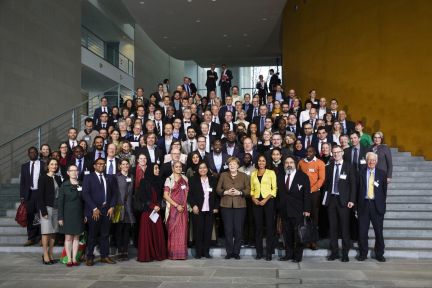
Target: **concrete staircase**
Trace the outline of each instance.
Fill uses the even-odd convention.
[[[390,257],[415,258],[432,258],[432,161],[425,161],[423,157],[414,157],[408,152],[400,152],[392,147],[394,169],[392,182],[389,187],[387,201],[387,212],[385,216],[384,227],[385,245],[386,243],[385,256]],[[40,247],[21,247],[26,240],[26,229],[18,226],[14,219],[18,202],[19,188],[18,183],[0,186],[0,252],[40,252]],[[304,256],[326,256],[328,252],[324,249],[313,251],[307,249]],[[217,257],[225,254],[225,248],[214,248],[211,253]],[[374,234],[371,226],[369,234],[370,238],[370,246],[373,250],[374,240]],[[242,255],[254,255],[255,249],[242,249]],[[355,257],[356,251],[352,250],[350,255]],[[56,251],[61,252],[61,247],[56,247]]]

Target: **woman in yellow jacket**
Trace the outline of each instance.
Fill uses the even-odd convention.
[[[275,215],[274,211],[275,203],[275,199],[277,191],[277,183],[275,171],[267,168],[267,161],[264,155],[258,157],[256,170],[251,174],[251,197],[254,204],[253,209],[253,213],[255,221],[255,225],[256,255],[255,259],[260,260],[263,256],[263,214],[265,214],[266,223],[266,260],[271,262],[272,258],[273,248],[272,246],[274,234],[274,219]]]

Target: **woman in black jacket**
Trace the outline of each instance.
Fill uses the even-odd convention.
[[[61,185],[61,179],[59,176],[55,175],[59,165],[58,161],[54,158],[47,160],[47,173],[41,176],[38,181],[38,209],[40,212],[40,220],[43,251],[42,262],[47,265],[55,263],[53,256],[53,250],[55,239],[55,235],[58,231],[58,202],[59,188]]]
[[[216,179],[210,175],[206,162],[202,161],[198,165],[198,174],[192,177],[189,183],[190,187],[188,198],[188,202],[192,208],[192,216],[196,253],[195,258],[198,259],[202,257],[212,258],[209,253],[210,243],[214,219],[214,214],[218,212],[219,202],[215,189],[217,184]]]

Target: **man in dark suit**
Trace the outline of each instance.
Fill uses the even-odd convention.
[[[316,147],[318,146],[317,141],[317,137],[314,133],[313,135],[313,129],[311,124],[309,123],[307,123],[303,125],[303,132],[304,136],[303,137],[302,142],[304,149],[306,149],[310,146]]]
[[[383,223],[386,210],[387,182],[387,176],[384,171],[376,168],[378,158],[376,154],[372,152],[368,152],[366,155],[367,167],[364,167],[360,172],[360,181],[358,197],[358,209],[357,207],[359,224],[359,254],[357,259],[360,261],[367,259],[368,249],[368,235],[370,223],[372,223],[375,235],[375,246],[374,248],[376,261],[385,262],[384,251]]]
[[[140,154],[144,154],[146,157],[148,163],[159,164],[163,161],[163,157],[164,155],[160,149],[155,145],[156,143],[156,134],[151,132],[146,135],[145,136],[145,143],[147,144],[142,147],[137,147],[135,150],[135,156],[137,160],[139,155]]]
[[[111,176],[116,174],[118,171],[119,163],[119,159],[116,158],[116,151],[117,149],[115,144],[111,143],[107,145],[106,152],[106,166],[105,173],[107,176]]]
[[[230,95],[230,92],[231,82],[233,78],[233,76],[232,72],[228,69],[227,68],[226,64],[222,64],[222,68],[221,77],[219,81],[220,91],[221,89],[221,95],[223,103],[225,103],[225,97],[228,95]]]
[[[204,123],[207,123],[209,131],[209,134],[211,138],[211,143],[213,143],[213,140],[216,138],[220,138],[221,134],[221,129],[220,124],[217,123],[212,121],[212,115],[211,111],[205,111],[204,114]]]
[[[321,150],[322,144],[327,143],[332,143],[332,136],[328,135],[327,130],[326,132],[325,126],[321,126],[317,128],[317,138],[315,142],[314,141],[312,146],[315,148],[316,154],[316,156],[319,156],[321,152]]]
[[[178,149],[172,149],[171,152],[170,151],[172,161],[164,163],[161,165],[160,174],[162,178],[162,179],[166,179],[168,177],[172,174],[172,163],[175,161],[180,161],[181,151]],[[182,163],[182,170],[185,174],[186,170],[186,165]]]
[[[298,123],[297,118],[295,114],[289,114],[288,117],[287,131],[290,131],[294,133],[297,138],[302,138],[300,137],[303,133],[301,130],[300,126]],[[283,105],[285,105],[284,103]]]
[[[227,140],[225,144],[222,149],[222,151],[230,156],[233,156],[239,158],[241,153],[241,149],[240,148],[236,142],[236,133],[232,130],[230,131],[229,131],[227,136]]]
[[[226,101],[224,106],[220,107],[218,115],[220,120],[223,122],[225,117],[225,113],[229,111],[230,112],[232,112],[233,118],[234,120],[235,118],[236,110],[234,106],[232,104],[232,97],[230,96],[226,96],[225,101]]]
[[[259,110],[259,115],[253,118],[252,123],[254,123],[256,126],[257,124],[258,131],[262,134],[265,128],[265,121],[268,116],[268,109],[266,105],[264,104],[265,105],[260,105]]]
[[[284,102],[289,105],[288,107],[290,107],[290,104],[288,100],[289,100],[286,96],[282,89],[281,85],[276,85],[275,90],[271,90],[270,92],[272,95],[274,100],[276,100],[280,102],[280,103]]]
[[[259,112],[260,105],[259,104],[259,97],[257,96],[252,99],[252,107],[249,108],[247,112],[247,115],[246,119],[248,122],[252,122],[252,120],[256,117],[260,115]]]
[[[252,107],[252,103],[249,101],[251,101],[250,97],[251,98],[250,94],[246,93],[245,95],[244,93],[244,103],[242,104],[242,108],[246,113],[247,114],[249,109],[253,108]]]
[[[343,134],[345,134],[350,135],[352,131],[355,131],[355,126],[354,122],[350,121],[346,119],[347,116],[345,111],[344,110],[340,110],[338,113],[338,120],[340,123],[342,127]]]
[[[38,149],[35,147],[30,147],[28,150],[28,156],[30,161],[25,163],[21,165],[20,182],[20,199],[22,204],[24,201],[27,211],[27,233],[28,239],[24,245],[25,246],[30,246],[38,243],[41,237],[40,232],[40,225],[33,225],[34,217],[37,212],[38,184],[39,177],[44,173],[44,162],[39,160],[38,159]]]
[[[277,176],[278,198],[279,202],[278,203],[279,215],[281,215],[283,226],[283,233],[285,244],[285,256],[278,259],[281,261],[287,261],[292,259],[293,262],[298,262],[302,261],[303,251],[303,245],[300,241],[298,236],[297,229],[298,225],[303,222],[303,217],[309,217],[311,210],[311,201],[310,184],[308,176],[300,170],[296,169],[297,165],[294,156],[288,156],[284,161],[284,169],[285,173],[279,173]]]
[[[215,70],[215,66],[213,63],[210,70],[207,70],[207,77],[205,85],[207,89],[207,95],[211,94],[210,93],[210,91],[215,91],[216,89],[216,81],[218,80],[218,76],[216,71]]]
[[[268,91],[267,83],[268,82],[264,81],[263,75],[259,75],[259,80],[256,84],[256,88],[258,92],[257,92],[260,98],[261,105],[266,103],[265,99],[267,95]]]
[[[82,194],[85,204],[85,213],[89,226],[89,231],[87,249],[86,266],[94,266],[94,254],[93,254],[95,246],[99,244],[102,263],[115,264],[115,261],[109,257],[109,236],[111,220],[114,214],[114,208],[117,203],[117,185],[115,177],[107,177],[104,173],[106,163],[104,159],[100,158],[94,161],[94,172],[84,178],[82,189]]]
[[[348,254],[351,246],[350,235],[350,209],[353,207],[356,200],[356,187],[355,170],[351,165],[343,160],[343,154],[344,152],[339,145],[335,145],[332,150],[334,161],[331,165],[326,166],[326,177],[324,187],[324,194],[322,204],[327,207],[329,221],[330,239],[330,250],[331,254],[327,258],[328,261],[333,261],[339,258],[338,241],[339,231],[342,235],[342,262],[349,262]]]
[[[93,121],[95,125],[97,125],[99,121],[99,118],[102,112],[104,112],[108,114],[109,117],[110,115],[110,110],[108,106],[108,102],[107,97],[105,97],[105,96],[101,98],[100,103],[101,106],[95,109],[93,117]]]
[[[165,123],[164,128],[164,136],[158,139],[156,144],[162,155],[164,155],[168,154],[170,150],[170,146],[173,140],[177,138],[174,138],[173,135],[173,125],[170,123]],[[179,119],[178,119],[179,121],[181,120]]]
[[[102,112],[99,117],[98,123],[96,124],[95,128],[98,132],[99,131],[102,129],[107,129],[114,124],[111,123],[109,119],[108,113],[104,112]]]
[[[78,180],[82,182],[85,176],[90,174],[90,172],[92,169],[92,162],[89,158],[85,157],[84,156],[84,151],[82,147],[81,146],[77,146],[73,148],[73,158],[72,158],[68,161],[67,166],[71,165],[73,164],[77,166],[78,172]]]
[[[93,150],[88,154],[88,156],[91,162],[99,158],[106,158],[106,153],[104,149],[104,139],[100,136],[96,136],[94,140],[93,146]]]
[[[317,112],[316,108],[311,108],[309,112],[310,119],[302,123],[302,128],[306,123],[310,123],[314,129],[314,131],[315,131],[317,127],[317,123],[316,125],[318,119],[317,116]]]
[[[350,147],[345,150],[344,155],[344,161],[345,161],[351,164],[355,168],[356,172],[358,172],[364,168],[366,167],[366,153],[369,152],[369,149],[365,147],[360,145],[360,136],[359,132],[355,131],[352,131],[350,135],[351,144],[352,144]]]
[[[238,158],[239,158],[241,165],[244,165],[243,160],[245,154],[250,154],[252,157],[252,163],[255,164],[257,163],[258,158],[259,154],[256,149],[254,149],[253,143],[251,138],[249,137],[247,137],[243,139],[243,148]]]
[[[269,71],[270,77],[269,85],[270,91],[272,91],[276,89],[277,85],[279,85],[281,84],[281,80],[279,78],[279,73],[274,73],[274,69],[270,69]]]
[[[206,161],[213,176],[218,177],[218,175],[222,172],[227,171],[228,167],[226,163],[229,157],[229,155],[228,154],[223,152],[222,149],[222,143],[220,139],[216,139],[213,143],[213,151],[209,153],[206,157]]]
[[[74,127],[72,127],[68,129],[68,138],[66,142],[68,147],[68,154],[69,156],[72,155],[72,151],[74,147],[78,146],[77,135],[78,132],[77,131]]]

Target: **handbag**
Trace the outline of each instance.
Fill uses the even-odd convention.
[[[27,210],[24,202],[21,202],[17,210],[15,220],[21,227],[27,227]]]
[[[303,222],[298,225],[298,235],[299,239],[302,244],[305,244],[318,241],[319,239],[317,227],[313,224],[311,218],[309,217],[304,217]]]
[[[114,209],[114,215],[112,219],[112,223],[118,223],[124,219],[124,205],[120,204],[117,204]]]

